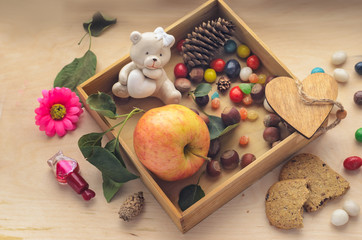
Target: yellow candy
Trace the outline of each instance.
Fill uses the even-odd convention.
[[[258,113],[257,112],[253,110],[249,110],[248,113],[247,118],[252,121],[256,120],[258,117]]]
[[[263,84],[265,84],[266,79],[266,75],[265,74],[261,74],[257,77],[259,77],[258,83]]]
[[[204,77],[205,81],[209,83],[213,83],[216,79],[217,77],[216,71],[214,69],[210,68],[206,69],[204,73]]]
[[[249,47],[245,46],[247,45],[242,44],[238,46],[237,51],[237,55],[242,58],[246,58],[250,55],[250,51]]]

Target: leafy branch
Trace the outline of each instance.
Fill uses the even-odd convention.
[[[101,133],[90,133],[82,136],[78,142],[78,146],[84,157],[93,165],[101,171],[103,180],[103,192],[107,202],[110,202],[111,200],[125,182],[138,178],[137,176],[127,170],[126,166],[120,152],[119,143],[119,136],[123,128],[129,119],[134,115],[144,111],[138,108],[134,108],[130,113],[119,115],[116,112],[116,106],[112,98],[106,93],[99,92],[88,97],[87,103],[91,109],[96,111],[103,116],[115,119],[120,118],[124,118],[123,120]],[[116,138],[111,140],[103,148],[101,144],[104,135],[113,130],[120,125],[120,128]]]

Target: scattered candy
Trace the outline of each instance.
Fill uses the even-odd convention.
[[[242,58],[246,58],[250,55],[250,51],[249,47],[245,46],[247,45],[242,44],[238,46],[237,51],[237,55]]]
[[[238,61],[234,59],[230,59],[226,64],[224,70],[225,74],[230,78],[235,78],[239,76],[240,70],[241,69],[240,65]]]
[[[242,146],[244,146],[248,144],[249,142],[249,137],[247,136],[241,136],[239,140],[239,144]]]
[[[332,214],[331,219],[331,223],[336,226],[340,226],[344,225],[348,222],[349,218],[349,217],[346,211],[342,209],[336,209]]]
[[[251,74],[250,74],[249,78],[249,82],[252,83],[257,83],[259,80],[258,75],[254,73],[253,73]]]
[[[311,74],[318,73],[325,73],[324,69],[323,69],[319,67],[316,67],[312,69]]]
[[[256,55],[252,55],[248,57],[246,62],[247,66],[251,68],[252,70],[256,70],[258,69],[260,65],[260,61],[258,57]]]
[[[174,74],[176,78],[186,78],[188,74],[188,70],[186,65],[183,63],[178,63],[174,68]]]
[[[354,67],[356,72],[360,75],[362,75],[362,62],[358,62],[355,66],[356,67]]]
[[[218,92],[214,92],[211,97],[212,100],[216,98],[219,98],[220,97]]]
[[[247,105],[251,105],[253,102],[253,100],[250,94],[245,94],[242,100],[243,104],[249,106]]]
[[[362,91],[357,91],[354,95],[354,102],[358,105],[362,105]]]
[[[358,128],[360,129],[357,129],[355,133],[355,137],[358,142],[362,142],[362,128]]]
[[[249,81],[249,77],[252,73],[252,69],[249,67],[243,67],[240,71],[240,75],[239,73],[240,79],[244,82],[245,82]]]
[[[244,94],[250,94],[252,88],[251,84],[246,83],[243,83],[239,84],[239,86],[240,88]]]
[[[263,84],[265,84],[266,80],[266,75],[264,74],[259,74],[258,78],[258,80],[259,78],[258,83]]]
[[[210,68],[206,69],[204,73],[204,77],[205,81],[209,83],[213,83],[216,79],[217,77],[216,71],[214,69]]]
[[[273,110],[268,103],[266,99],[264,99],[263,105],[265,109],[269,112],[273,113],[274,111]]]
[[[336,68],[333,73],[334,78],[337,82],[344,83],[348,81],[349,77],[349,75],[347,71],[341,68]]]
[[[247,119],[248,113],[247,109],[243,107],[239,110],[242,121],[243,120]]]
[[[355,170],[361,167],[362,163],[362,159],[360,157],[356,156],[352,156],[347,158],[346,158],[343,163],[344,167],[348,170]]]
[[[216,59],[215,59],[210,63],[210,67],[216,71],[218,73],[219,73],[223,72],[225,65],[226,64],[224,60],[220,58]]]
[[[338,51],[334,53],[333,54],[331,60],[332,64],[336,65],[340,65],[344,63],[346,61],[347,57],[347,55],[345,51]]]
[[[236,51],[237,47],[237,45],[235,41],[230,39],[231,40],[227,40],[224,45],[224,51],[227,53],[234,53]]]
[[[243,97],[243,93],[240,88],[239,86],[236,86],[232,88],[229,93],[229,96],[232,102],[236,103],[240,103],[242,101]]]
[[[256,120],[258,117],[258,113],[257,112],[253,110],[249,110],[248,113],[248,114],[247,118],[252,121]]]
[[[88,201],[94,197],[95,197],[95,192],[90,189],[88,184],[79,174],[79,166],[76,160],[63,155],[62,151],[60,151],[47,161],[49,166],[53,171],[58,182],[61,183],[67,183],[76,193],[81,194],[84,200]]]
[[[212,99],[211,103],[211,107],[214,109],[218,109],[220,106],[220,99],[219,98],[215,98],[213,99]]]
[[[360,211],[360,207],[355,201],[351,200],[346,200],[344,203],[343,208],[348,214],[350,216],[354,217],[359,215]]]

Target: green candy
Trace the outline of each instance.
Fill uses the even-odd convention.
[[[355,133],[355,137],[358,142],[362,142],[362,128],[359,128]]]
[[[239,87],[244,94],[250,94],[251,92],[252,87],[251,84],[247,83],[242,83],[238,85],[240,86]]]

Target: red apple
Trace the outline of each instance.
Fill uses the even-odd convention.
[[[146,168],[152,172],[161,179],[168,181],[175,181],[189,177],[196,173],[204,163],[205,159],[199,156],[207,156],[210,143],[210,137],[208,128],[203,119],[192,110],[182,105],[170,104],[162,107],[154,108],[148,111],[141,117],[136,126],[133,137],[135,152],[138,158]]]

